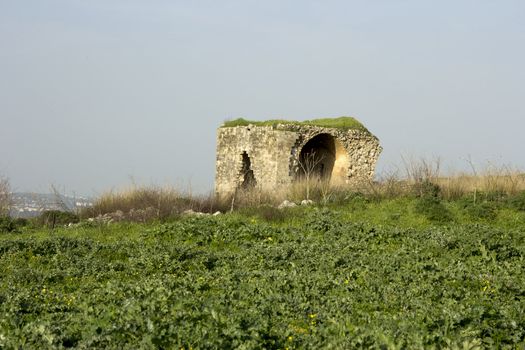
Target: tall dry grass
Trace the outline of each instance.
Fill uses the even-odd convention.
[[[131,216],[142,212],[141,216],[147,215],[143,220],[160,219],[160,220],[181,214],[185,211],[190,210],[201,212],[212,213],[218,210],[224,210],[214,198],[210,195],[197,196],[182,192],[172,187],[166,186],[141,186],[135,185],[119,191],[111,191],[104,193],[94,200],[93,207],[85,210],[82,214],[83,217],[93,217],[120,211],[126,216]]]
[[[245,189],[238,189],[235,193],[228,197],[220,199],[222,207],[228,207],[229,212],[236,209],[248,207],[255,207],[263,205],[277,205],[287,198],[286,191],[282,188],[277,188],[273,191],[265,191],[258,186]]]
[[[513,196],[525,190],[525,173],[516,168],[506,165],[496,165],[489,162],[478,169],[470,162],[470,172],[465,171],[459,172],[449,171],[446,175],[442,173],[441,158],[436,158],[432,160],[424,159],[417,159],[403,160],[404,166],[404,176],[399,176],[399,172],[394,172],[382,177],[377,181],[368,183],[364,188],[364,192],[384,198],[388,198],[413,195],[422,196],[430,183],[439,187],[441,198],[448,200],[455,200],[470,195],[475,196],[479,193],[504,196]]]
[[[305,200],[311,200],[316,203],[324,204],[336,202],[341,202],[357,192],[366,193],[372,192],[370,186],[363,183],[358,183],[350,185],[334,185],[325,179],[313,178],[307,179],[303,178],[295,181],[291,184],[287,186],[276,187],[269,191],[257,187],[245,190],[239,190],[233,195],[225,200],[230,203],[230,210],[268,205],[277,206],[286,200],[299,203]],[[377,190],[378,186],[374,185],[374,190]]]
[[[430,160],[404,160],[404,170],[383,173],[374,181],[363,181],[349,185],[334,186],[320,179],[310,179],[308,183],[304,180],[294,182],[291,186],[275,188],[271,191],[265,191],[258,187],[247,189],[238,189],[232,196],[220,199],[211,195],[195,196],[190,193],[180,191],[172,187],[150,186],[140,186],[134,185],[124,190],[106,192],[96,199],[93,207],[82,213],[83,217],[91,217],[120,211],[126,214],[142,212],[141,220],[158,219],[162,220],[182,213],[190,209],[197,212],[212,213],[216,211],[224,212],[264,206],[277,206],[285,200],[290,200],[297,203],[309,198],[318,203],[326,203],[343,202],[358,193],[376,200],[409,197],[421,197],[429,190],[436,190],[444,200],[454,200],[472,195],[475,200],[480,193],[503,196],[513,196],[525,190],[525,174],[509,166],[496,166],[490,164],[478,170],[473,167],[471,172],[464,172],[443,176],[440,158]]]
[[[466,196],[468,194],[475,196],[480,193],[504,196],[512,196],[522,191],[525,191],[525,174],[516,169],[506,166],[495,166],[489,164],[479,172],[473,173],[461,173],[454,175],[445,177],[441,177],[436,180],[436,184],[440,186],[444,198],[452,200]]]
[[[0,217],[7,216],[9,215],[10,209],[12,204],[12,200],[10,184],[8,179],[4,177],[0,177]]]

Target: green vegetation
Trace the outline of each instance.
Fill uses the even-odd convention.
[[[525,191],[522,191],[522,192],[516,195],[512,196],[508,199],[508,201],[512,208],[517,209],[515,210],[525,211]]]
[[[37,226],[45,227],[53,229],[57,226],[61,226],[69,224],[78,223],[79,219],[78,215],[74,214],[74,213],[56,210],[47,210],[49,211],[44,211],[41,215],[34,220],[34,224]]]
[[[0,232],[3,233],[7,233],[14,232],[17,228],[17,226],[15,222],[12,218],[8,217],[0,217]]]
[[[308,125],[331,128],[338,128],[346,130],[353,129],[369,132],[359,121],[352,117],[341,117],[337,118],[325,118],[302,121],[277,120],[257,121],[252,121],[241,118],[224,122],[222,127],[230,127],[254,125],[257,126],[270,126],[275,127],[279,124],[294,125]]]
[[[355,193],[323,206],[301,207],[279,210],[269,206],[250,208],[219,216],[189,216],[151,224],[81,222],[73,227],[37,228],[21,225],[16,230],[0,234],[0,349],[84,348],[182,348],[186,349],[237,348],[299,349],[340,348],[433,348],[438,349],[523,348],[525,343],[525,213],[521,208],[523,193],[504,197],[479,194],[454,201],[444,200],[435,188],[425,185],[418,196],[383,199]]]

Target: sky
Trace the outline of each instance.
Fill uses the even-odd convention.
[[[384,149],[377,167],[378,175],[402,167],[402,158],[438,158],[455,168],[494,163],[525,169],[525,1],[521,0],[264,0],[183,1],[169,0],[0,0],[0,175],[8,177],[14,191],[49,192],[51,184],[65,192],[92,196],[134,184],[168,185],[201,193],[213,190],[216,131],[223,121],[234,118],[303,120],[323,117],[354,116],[379,138]]]

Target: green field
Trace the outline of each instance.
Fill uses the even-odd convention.
[[[226,215],[178,218],[170,222],[143,224],[97,224],[84,222],[70,229],[24,228],[0,235],[0,349],[82,348],[243,349],[322,349],[379,348],[388,349],[439,348],[462,349],[491,348],[523,349],[525,343],[525,211],[507,204],[465,205],[462,201],[428,203],[415,199],[371,201],[357,196],[337,205],[293,208],[283,212],[266,207]]]

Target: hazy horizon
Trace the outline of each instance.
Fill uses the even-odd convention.
[[[429,1],[425,0],[379,1],[196,1],[82,0],[14,1],[0,0],[0,175],[8,176],[14,191],[48,192],[51,184],[68,194],[93,195],[132,184],[168,184],[202,193],[213,188],[215,160],[215,132],[224,120],[242,117],[259,120],[277,118],[299,120],[348,115],[358,119],[379,138],[384,149],[376,171],[402,166],[401,155],[443,159],[445,165],[468,170],[468,157],[478,166],[490,162],[524,169],[525,89],[525,2],[514,0]]]

